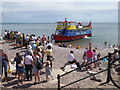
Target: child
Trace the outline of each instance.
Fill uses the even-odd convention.
[[[83,57],[84,62],[81,64],[84,65],[88,64],[86,52],[85,54],[84,52]],[[87,69],[85,70],[88,70],[89,66],[84,67]]]
[[[50,75],[53,81],[52,70],[51,66],[50,61],[47,61],[45,66],[43,67],[45,67],[46,77],[46,83],[48,80],[48,76]]]
[[[98,61],[96,63],[98,68],[99,66],[100,68],[101,62],[101,61]],[[101,59],[101,55],[102,54],[98,53],[97,58],[98,59],[96,60]]]
[[[21,59],[19,63],[18,64],[18,85],[20,82],[20,77],[22,81],[21,84],[23,84],[24,76],[24,63],[22,59]],[[22,56],[21,55],[21,57],[22,57]]]
[[[96,61],[97,59],[97,54],[95,49],[93,49],[93,61]],[[94,68],[98,67],[97,66],[96,62],[94,62]]]

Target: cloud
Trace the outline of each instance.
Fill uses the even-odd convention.
[[[38,2],[40,3],[32,2],[4,2],[2,6],[3,6],[2,8],[5,19],[2,21],[7,22],[55,22],[57,20],[61,20],[61,17],[63,20],[66,16],[67,17],[72,20],[77,21],[77,20],[86,21],[92,20],[93,21],[117,21],[117,9],[118,7],[117,2],[99,2],[58,2]]]
[[[30,2],[24,3],[23,2],[19,3],[14,2],[14,3],[9,2],[7,3],[3,3],[3,10],[6,11],[11,11],[9,12],[14,11],[50,11],[48,10],[52,11],[50,10],[55,11],[75,11],[90,10],[106,10],[117,9],[117,3],[113,3],[115,4],[108,2],[110,3],[105,2],[107,3],[103,3],[103,2],[98,4],[97,2],[87,3],[81,2],[83,3],[77,2],[73,3],[71,2],[67,3],[63,2],[58,3],[58,2],[51,3],[50,1],[49,3],[47,2],[48,3],[42,2],[37,3],[33,2],[35,3]]]

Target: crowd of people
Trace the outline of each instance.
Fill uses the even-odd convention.
[[[33,78],[32,74],[34,74],[34,80],[34,84],[40,83],[40,77],[41,69],[45,68],[46,82],[49,80],[49,75],[53,81],[53,79],[54,79],[52,75],[52,70],[54,58],[52,55],[53,51],[53,46],[51,42],[50,44],[50,39],[48,35],[47,39],[45,35],[44,34],[41,38],[40,36],[36,37],[34,34],[30,35],[27,35],[23,33],[16,31],[9,31],[5,30],[4,37],[3,37],[5,41],[11,43],[15,43],[14,46],[15,47],[25,47],[26,49],[24,55],[21,54],[21,52],[17,52],[15,58],[14,57],[14,62],[16,62],[16,72],[15,77],[18,77],[18,84],[23,84],[24,82],[24,80],[30,81],[33,80]],[[83,63],[80,64],[75,58],[74,56],[74,52],[75,51],[71,50],[67,57],[68,61],[61,69],[64,71],[66,66],[74,63],[76,64],[79,70],[81,70],[81,65],[84,65],[95,61],[101,58],[101,54],[96,52],[97,48],[93,49],[92,50],[92,45],[93,44],[89,43],[89,47],[86,47],[83,54]],[[8,69],[10,69],[10,62],[7,55],[2,49],[0,49],[0,53],[2,60],[2,72],[1,76],[3,73],[3,69],[4,67],[4,72],[5,76],[4,80],[8,81]],[[100,67],[101,62],[96,62],[93,64],[91,64],[85,67],[86,70],[92,70],[93,68]],[[65,44],[58,44],[59,47],[65,47],[72,48],[73,47],[70,42],[68,46]],[[113,55],[112,57],[113,59],[117,58],[117,55]],[[44,57],[46,57],[46,60],[44,60]],[[116,50],[115,51],[116,53]]]
[[[41,69],[45,68],[46,78],[45,82],[49,80],[48,76],[50,75],[53,80],[52,73],[52,63],[54,59],[52,55],[53,46],[50,42],[49,36],[47,39],[45,35],[41,36],[43,37],[41,39],[39,35],[37,38],[34,34],[30,35],[27,35],[23,33],[15,31],[9,31],[5,30],[4,36],[4,40],[7,42],[12,43],[10,42],[15,43],[16,47],[21,47],[25,46],[26,49],[24,55],[23,55],[19,52],[16,53],[16,57],[14,58],[14,62],[16,62],[16,72],[15,76],[16,78],[18,74],[18,84],[23,84],[24,80],[31,81],[33,78],[32,79],[32,74],[34,74],[34,81],[35,79],[34,84],[40,83],[40,77]],[[8,74],[8,69],[10,69],[10,61],[9,61],[7,56],[3,50],[1,48],[1,54],[0,54],[2,57],[2,71],[4,67],[4,70],[5,76],[4,80],[7,80]],[[46,56],[47,60],[43,61],[45,56]],[[38,79],[38,83],[37,81]]]
[[[86,66],[85,69],[88,70],[93,70],[93,68],[97,68],[97,66],[100,70],[101,68],[101,64],[102,66],[103,62],[107,61],[108,58],[104,58],[104,60],[100,60],[103,56],[100,55],[102,54],[97,52],[97,48],[94,48],[93,50],[92,45],[93,44],[89,43],[89,47],[86,47],[84,51],[82,59],[83,59],[83,62],[81,64],[75,59],[74,55],[74,51],[71,50],[67,57],[68,61],[69,62],[65,63],[66,64],[62,67],[61,68],[64,72],[66,65],[70,65],[75,63],[79,70],[80,69],[81,71],[82,68],[80,67],[93,62],[95,63]],[[113,60],[117,59],[119,57],[118,53],[116,53],[118,50],[117,48],[114,48],[114,52],[115,54],[112,55],[111,58]],[[101,61],[96,61],[99,60]]]
[[[35,45],[43,44],[44,48],[46,44],[49,40],[50,43],[50,40],[49,35],[47,38],[44,34],[41,38],[40,36],[36,37],[36,35],[32,34],[30,35],[26,34],[16,31],[11,31],[5,30],[4,34],[3,35],[3,39],[7,41],[5,42],[14,43],[15,43],[16,48],[17,47],[21,47],[25,46],[27,48],[28,45],[30,45],[35,42],[37,44]]]

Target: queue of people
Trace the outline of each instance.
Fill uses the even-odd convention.
[[[50,42],[49,37],[47,39],[45,35],[41,36],[43,37],[41,39],[39,35],[37,38],[34,34],[30,35],[27,35],[23,33],[15,31],[9,31],[5,30],[4,36],[4,40],[7,42],[11,43],[15,43],[17,47],[20,46],[18,47],[23,47],[23,45],[26,49],[24,55],[21,54],[21,52],[17,52],[15,58],[14,57],[14,62],[16,62],[16,72],[15,77],[18,77],[18,84],[23,84],[24,80],[31,81],[33,80],[33,76],[32,76],[34,73],[34,84],[40,83],[40,74],[42,69],[45,68],[46,78],[45,82],[49,80],[48,76],[50,75],[53,80],[52,73],[52,63],[54,59],[52,55],[52,52],[53,46]],[[7,55],[5,53],[1,48],[0,54],[2,59],[2,68],[4,68],[5,78],[3,79],[7,80],[8,74],[8,69],[10,69],[10,64],[9,64],[10,62]],[[43,61],[45,55],[47,59],[47,60]]]

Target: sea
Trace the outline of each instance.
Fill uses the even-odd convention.
[[[78,40],[67,42],[63,42],[67,44],[71,43],[74,46],[78,46],[78,45],[83,48],[84,48],[89,45],[87,44],[90,42],[91,42],[93,46],[94,47],[105,48],[106,46],[104,44],[105,40],[106,41],[108,45],[114,45],[118,44],[118,25],[117,21],[115,24],[114,22],[104,23],[98,22],[100,23],[92,23],[92,37],[88,38],[90,37],[83,38]],[[41,36],[42,38],[42,35],[50,36],[50,35],[55,33],[56,25],[56,23],[3,23],[5,24],[0,24],[1,26],[1,31],[4,32],[4,30],[17,31],[27,34],[35,34],[37,36]],[[54,43],[54,42],[55,41],[51,42]]]

